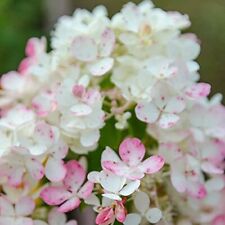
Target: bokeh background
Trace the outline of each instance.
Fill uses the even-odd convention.
[[[124,3],[129,2],[126,0],[28,0],[0,0],[0,70],[0,74],[16,69],[18,64],[24,55],[24,47],[26,42],[29,37],[36,36],[40,37],[44,35],[48,37],[50,32],[59,16],[66,14],[70,14],[77,8],[93,9],[96,5],[103,4],[108,8],[110,16],[119,10]],[[225,94],[225,0],[153,0],[156,6],[161,7],[167,10],[177,10],[189,15],[192,22],[192,26],[188,31],[196,33],[201,41],[202,47],[202,51],[198,60],[201,66],[200,72],[201,74],[201,79],[213,85],[213,93],[219,92]],[[135,0],[132,2],[142,2],[139,0]]]

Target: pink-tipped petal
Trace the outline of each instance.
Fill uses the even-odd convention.
[[[102,167],[103,169],[113,173],[119,176],[123,176],[127,177],[129,173],[129,169],[127,165],[126,166],[123,162],[107,161],[103,161],[102,163]]]
[[[144,173],[151,174],[158,172],[163,166],[165,162],[163,158],[161,156],[157,155],[156,156],[152,156],[148,158],[141,164],[140,168]]]
[[[71,52],[73,56],[77,59],[81,61],[88,62],[96,60],[97,56],[97,46],[94,40],[89,37],[85,36],[79,36],[74,39],[74,40],[71,47]]]
[[[71,193],[67,191],[64,187],[54,186],[50,187],[47,187],[42,190],[40,196],[48,205],[57,205],[61,204],[70,198],[71,194]]]
[[[110,207],[106,207],[100,211],[96,218],[95,222],[97,225],[106,224],[111,224],[109,223],[113,222],[114,218],[114,213],[112,208]]]
[[[50,157],[47,162],[45,168],[45,175],[50,181],[54,182],[58,182],[63,180],[66,174],[66,169],[62,160],[53,158],[54,157]]]
[[[94,186],[94,183],[93,183],[89,181],[87,181],[82,187],[79,191],[78,194],[79,197],[83,199],[84,199],[88,198],[91,194],[93,190]]]
[[[189,97],[195,99],[202,98],[200,97],[205,97],[209,95],[211,89],[211,85],[210,85],[206,83],[197,83],[190,87],[191,88],[186,89],[185,94]]]
[[[68,189],[72,191],[76,191],[80,188],[83,183],[85,179],[86,173],[84,169],[81,165],[80,163],[75,160],[71,160],[65,164],[67,171],[66,175],[63,182],[64,184],[67,188]]]
[[[155,104],[151,103],[145,103],[141,104],[141,103],[135,107],[135,111],[137,118],[141,121],[148,123],[155,123],[159,117],[160,113],[160,112],[156,106]]]
[[[180,117],[178,115],[170,113],[163,113],[159,121],[159,126],[164,129],[167,129],[172,127],[175,126],[178,121],[179,121]]]
[[[115,209],[115,215],[117,220],[121,223],[123,223],[125,221],[127,212],[126,211],[126,210],[122,202],[117,201],[117,203]]]
[[[29,173],[35,180],[39,180],[43,178],[44,174],[44,168],[42,164],[37,160],[33,158],[29,158],[31,159],[26,160],[26,166]]]
[[[145,148],[141,141],[139,139],[135,138],[127,138],[120,144],[119,149],[119,153],[122,160],[130,166],[135,166],[139,164],[142,160],[144,158],[145,152]]]
[[[79,198],[78,197],[74,197],[68,200],[64,203],[58,208],[58,211],[64,213],[69,212],[79,207],[79,206],[81,202]]]

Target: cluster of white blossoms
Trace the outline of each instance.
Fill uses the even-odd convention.
[[[71,17],[67,16],[60,18],[51,34],[51,51],[47,52],[46,38],[32,38],[28,41],[25,52],[26,57],[20,64],[17,71],[12,71],[1,76],[0,104],[0,225],[78,225],[75,220],[67,221],[66,213],[87,206],[92,207],[97,214],[95,223],[99,225],[122,224],[127,225],[162,224],[171,225],[225,225],[225,108],[221,103],[220,93],[208,99],[211,85],[199,81],[199,64],[194,61],[200,52],[200,43],[194,34],[185,34],[181,31],[190,26],[189,17],[176,12],[166,12],[154,6],[151,1],[146,0],[138,5],[127,3],[121,11],[110,19],[105,8],[101,5],[91,12],[79,9]]]

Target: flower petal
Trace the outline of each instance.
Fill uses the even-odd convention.
[[[112,58],[102,58],[104,59],[100,59],[93,63],[89,65],[89,71],[90,71],[92,75],[97,76],[101,76],[105,74],[111,70],[113,66],[114,62],[114,59]]]
[[[211,89],[211,85],[210,85],[206,83],[199,83],[192,85],[192,86],[187,89],[186,88],[185,94],[189,97],[195,99],[202,98],[200,97],[205,97],[209,95]]]
[[[67,188],[68,189],[72,191],[76,191],[80,188],[83,183],[85,179],[86,174],[84,169],[83,168],[80,164],[80,163],[75,160],[71,160],[65,164],[67,171],[66,175],[63,182],[64,184]]]
[[[140,103],[135,107],[135,111],[137,118],[141,121],[148,123],[152,123],[156,122],[159,117],[160,113],[160,112],[156,106],[155,104],[151,103]]]
[[[44,168],[42,164],[37,160],[33,158],[29,158],[31,159],[27,159],[25,163],[28,171],[32,177],[36,180],[39,180],[43,178],[44,174]]]
[[[140,192],[137,192],[134,199],[134,203],[137,210],[138,210],[143,216],[145,212],[149,209],[150,201],[149,196],[144,192],[138,191]]]
[[[184,99],[178,96],[179,97],[174,97],[169,100],[164,110],[164,111],[168,113],[172,113],[173,114],[182,112],[185,108],[185,103]]]
[[[64,213],[69,212],[79,207],[79,206],[81,202],[79,198],[78,197],[74,197],[68,200],[59,207],[58,210],[59,212],[63,212]]]
[[[110,207],[106,207],[100,211],[96,218],[95,223],[99,225],[102,224],[110,224],[114,219],[114,213],[112,208]]]
[[[66,174],[66,169],[62,160],[56,159],[50,156],[46,164],[45,169],[45,175],[50,181],[54,182],[58,182],[63,180]]]
[[[49,212],[48,217],[48,221],[49,225],[64,225],[66,222],[66,218],[65,214],[58,211],[57,208],[54,208]]]
[[[94,186],[94,184],[92,182],[88,181],[82,186],[83,187],[79,190],[78,195],[79,197],[83,199],[84,199],[88,198],[91,194],[93,190]]]
[[[14,216],[14,209],[13,205],[6,197],[2,196],[0,198],[0,218],[6,216]]]
[[[145,172],[143,173],[152,174],[157,172],[163,167],[164,163],[164,159],[161,156],[157,155],[150,157],[143,161],[145,162],[141,163],[140,167],[141,171]]]
[[[140,180],[135,180],[137,181],[132,181],[125,185],[121,191],[120,192],[119,191],[120,195],[124,196],[128,196],[135,192],[139,187],[140,185]]]
[[[178,122],[180,118],[175,114],[167,113],[163,113],[160,118],[159,121],[159,126],[164,129],[167,129],[172,127]]]
[[[51,187],[47,187],[42,190],[40,196],[48,205],[57,205],[61,204],[70,198],[71,194],[71,193],[67,191],[64,187],[56,186],[49,186]]]
[[[105,171],[101,171],[100,174],[99,179],[100,183],[105,190],[109,192],[116,193],[117,193],[121,190],[124,185],[126,181],[126,179]]]
[[[97,57],[97,46],[94,40],[89,37],[85,36],[79,36],[74,39],[74,40],[71,47],[72,55],[77,59],[81,61],[87,62],[94,61]]]
[[[122,202],[117,201],[117,203],[115,209],[115,214],[117,221],[120,221],[118,222],[123,223],[125,221],[126,217],[126,210]]]
[[[139,139],[135,138],[127,138],[120,144],[119,149],[119,153],[122,160],[130,166],[135,166],[139,163],[141,162],[144,157],[145,153],[145,148],[141,141]]]
[[[126,225],[139,225],[141,222],[141,217],[140,215],[135,213],[132,213],[127,215],[125,220],[123,224]]]
[[[162,213],[160,209],[156,208],[151,208],[147,211],[146,215],[146,219],[151,223],[155,223],[159,222],[162,217]]]
[[[35,207],[35,205],[34,200],[29,197],[25,197],[21,198],[16,204],[15,207],[16,215],[19,216],[28,216],[32,214]]]
[[[113,31],[111,29],[107,28],[106,28],[102,34],[101,39],[99,46],[99,49],[100,53],[99,51],[100,56],[105,57],[109,56],[113,50],[115,43],[115,35]]]

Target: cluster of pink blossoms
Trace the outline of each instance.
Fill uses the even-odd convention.
[[[199,65],[195,60],[200,51],[199,41],[194,34],[185,34],[181,31],[191,25],[188,16],[175,12],[166,12],[153,6],[152,2],[147,0],[138,5],[127,3],[118,14],[109,19],[105,8],[101,5],[90,12],[78,8],[72,17],[66,16],[60,18],[52,33],[51,40],[51,52],[46,52],[46,38],[32,38],[28,41],[25,52],[26,56],[17,69],[1,76],[0,106],[0,225],[78,225],[75,220],[67,220],[66,213],[78,208],[88,206],[93,208],[97,215],[95,222],[99,225],[108,225],[116,223],[127,225],[151,224],[164,225],[225,225],[225,108],[221,103],[222,96],[218,94],[209,99],[210,84],[199,82]]]

